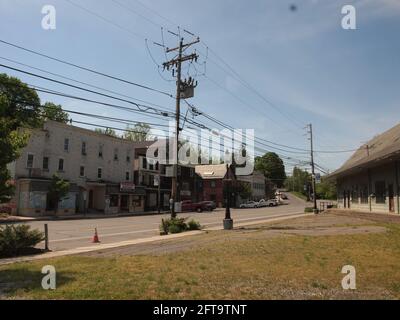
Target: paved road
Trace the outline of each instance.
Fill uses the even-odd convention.
[[[35,221],[27,223],[34,228],[43,229],[44,222],[48,224],[49,229],[50,249],[54,251],[97,245],[91,243],[95,226],[98,230],[99,236],[101,243],[111,243],[154,236],[159,234],[159,225],[162,217],[170,217],[167,214],[163,215],[141,216],[98,219],[65,220],[61,221]],[[274,217],[295,214],[304,212],[305,202],[299,199],[289,195],[289,204],[276,207],[259,208],[255,209],[232,209],[231,213],[234,223],[261,220]],[[182,213],[178,216],[185,217],[191,217],[200,222],[202,226],[208,227],[221,226],[225,213],[224,209],[217,209],[211,213],[207,212],[199,213]]]

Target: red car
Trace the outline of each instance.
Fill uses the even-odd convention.
[[[194,203],[190,200],[186,200],[182,201],[182,208],[181,206],[182,212],[189,211],[194,211],[201,212],[203,211],[203,207],[201,203]]]

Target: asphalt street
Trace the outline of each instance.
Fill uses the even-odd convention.
[[[49,232],[50,249],[54,251],[97,245],[91,243],[95,228],[97,228],[101,243],[113,243],[128,240],[144,238],[159,235],[159,227],[162,217],[168,218],[170,214],[164,214],[160,215],[119,217],[111,218],[68,220],[31,221],[27,223],[34,228],[43,229],[46,222],[48,224]],[[304,213],[305,202],[289,194],[289,199],[286,204],[275,207],[258,208],[250,209],[231,209],[231,215],[235,223],[262,220],[288,215]],[[192,213],[181,213],[177,216],[192,218],[200,222],[203,227],[211,227],[222,226],[222,221],[225,215],[225,209],[217,209],[212,212]],[[42,243],[39,247],[45,246]]]

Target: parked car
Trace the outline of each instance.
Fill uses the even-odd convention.
[[[209,210],[210,204],[208,205],[201,203],[203,202],[197,203],[195,203],[190,200],[185,200],[181,202],[181,208],[182,212],[193,211],[201,212],[204,210]]]
[[[288,199],[287,195],[282,193],[281,196],[282,201],[283,200],[287,200]]]
[[[252,201],[247,201],[247,202],[240,204],[240,208],[258,208],[259,204],[258,202]]]
[[[267,207],[277,206],[278,204],[277,200],[275,199],[268,199],[270,200],[261,199],[258,204],[259,207],[265,207],[269,206]]]
[[[214,211],[212,210],[216,209],[216,203],[213,201],[202,201],[198,203],[201,205],[203,211]]]

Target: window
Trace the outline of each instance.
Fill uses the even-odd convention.
[[[84,177],[85,175],[85,167],[84,166],[80,166],[80,177]]]
[[[130,151],[129,150],[127,151],[126,160],[128,162],[130,162],[130,158],[131,160],[130,155]]]
[[[125,180],[128,181],[130,180],[130,171],[126,171],[126,175]]]
[[[87,155],[86,150],[86,142],[82,142],[81,149],[81,154],[85,156]]]
[[[376,203],[384,204],[386,201],[386,194],[385,185],[385,181],[376,181],[375,184],[375,191]]]
[[[144,169],[148,168],[147,167],[147,159],[145,158],[143,158],[142,167]]]
[[[27,168],[33,168],[34,156],[33,154],[28,154],[27,159],[27,165],[26,163]]]
[[[43,157],[43,161],[42,168],[44,170],[49,170],[49,157]]]
[[[69,140],[70,139],[66,138],[64,140],[64,151],[69,151]]]
[[[64,171],[64,159],[60,158],[59,160],[58,167],[58,171]]]
[[[360,200],[361,204],[368,204],[368,190],[367,186],[361,186],[360,189]]]
[[[351,194],[351,199],[352,203],[357,204],[358,204],[359,201],[358,197],[359,193],[358,192],[358,188],[357,186],[353,186]]]
[[[98,156],[100,158],[104,157],[103,156],[103,145],[99,145]]]
[[[114,150],[114,160],[118,160],[118,150],[116,147]]]
[[[102,168],[98,168],[97,173],[97,177],[98,179],[102,179]]]
[[[118,195],[110,195],[110,207],[118,207]]]
[[[154,165],[155,164],[151,163],[149,165],[149,170],[154,170]]]
[[[210,183],[210,187],[212,188],[216,188],[216,182],[215,181],[211,181]]]

